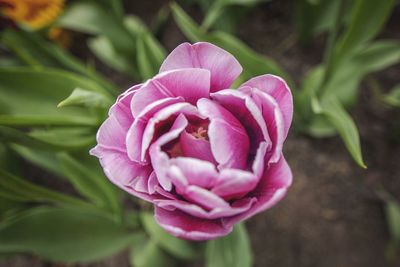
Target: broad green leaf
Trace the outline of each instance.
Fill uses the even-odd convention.
[[[56,204],[60,206],[70,207],[74,207],[95,208],[88,203],[76,198],[39,186],[25,180],[12,174],[0,169],[0,188],[3,192],[8,193],[12,200],[18,201],[29,202],[36,202],[40,203],[43,202],[52,203]]]
[[[88,40],[88,45],[91,50],[99,59],[112,68],[116,70],[127,74],[135,78],[135,66],[130,58],[125,56],[122,54],[117,52],[113,46],[112,42],[104,35],[99,35],[95,37]]]
[[[5,126],[0,126],[0,136],[2,141],[4,142],[22,145],[31,148],[49,151],[72,150],[76,150],[88,147],[94,145],[95,141],[94,134],[86,129],[75,128],[63,128],[44,130],[33,130],[27,133]]]
[[[175,21],[180,29],[189,40],[193,42],[206,41],[208,39],[205,31],[201,29],[191,17],[177,4],[173,2],[170,6],[171,6],[172,13]]]
[[[177,238],[169,234],[158,225],[155,221],[153,215],[146,213],[142,213],[141,216],[142,223],[146,231],[154,241],[155,241],[164,249],[171,254],[178,258],[188,260],[197,258],[199,256],[199,252],[198,248],[189,242]]]
[[[46,150],[58,150],[65,149],[65,147],[59,147],[55,145],[46,142],[33,137],[21,131],[11,128],[3,126],[0,126],[0,136],[2,141],[8,143],[13,143],[18,144],[37,149]]]
[[[344,61],[341,66],[333,75],[330,80],[326,85],[324,91],[326,95],[334,95],[338,97],[341,103],[345,106],[350,106],[356,102],[358,89],[362,80],[367,74],[383,70],[388,67],[399,62],[400,62],[400,42],[392,40],[384,40],[380,41],[372,42],[359,52],[352,57]]]
[[[355,0],[353,5],[351,17],[347,28],[335,47],[334,60],[334,65],[339,69],[338,63],[349,55],[351,55],[360,48],[363,44],[376,36],[384,25],[387,20],[396,1],[394,0],[384,0],[380,1],[372,0]]]
[[[0,252],[26,252],[33,253],[52,261],[73,262],[87,262],[106,258],[120,251],[129,245],[133,240],[133,236],[124,229],[123,225],[116,223],[115,221],[101,213],[86,211],[88,210],[51,208],[42,207],[33,209],[18,217],[16,219],[0,225]]]
[[[115,94],[115,87],[94,71],[86,66],[76,58],[65,51],[56,45],[46,40],[37,33],[20,30],[19,31],[7,29],[1,35],[1,41],[19,57],[23,61],[27,64],[37,68],[44,67],[57,67],[67,69],[91,78],[113,94]]]
[[[125,26],[132,35],[136,36],[136,47],[137,63],[137,67],[143,81],[157,74],[160,67],[162,63],[166,56],[166,52],[159,42],[153,36],[146,26],[140,21],[140,19],[134,16],[127,16],[124,21]]]
[[[59,176],[62,176],[61,167],[57,158],[54,152],[36,149],[32,149],[27,147],[15,144],[12,144],[11,147],[16,153],[26,160],[34,164]]]
[[[223,266],[238,267],[252,267],[252,257],[250,241],[245,228],[243,224],[238,224],[234,229],[232,233],[225,237],[213,240],[208,241],[206,247],[206,267],[219,267]]]
[[[96,203],[113,211],[119,211],[120,210],[116,192],[113,186],[109,181],[104,175],[98,175],[94,170],[95,168],[90,169],[77,160],[66,153],[61,153],[57,155],[62,172],[67,179],[73,184],[74,188],[84,196]]]
[[[76,88],[71,94],[70,96],[69,96],[58,104],[58,107],[74,106],[78,106],[99,108],[109,108],[112,104],[112,100],[103,94],[101,94],[97,92],[86,90],[80,88]]]
[[[173,267],[177,264],[175,260],[157,244],[158,243],[151,239],[146,241],[146,237],[143,235],[140,239],[136,239],[130,254],[130,261],[132,267],[158,267],[162,266],[169,267]]]
[[[28,126],[31,125],[83,125],[94,126],[98,124],[98,119],[86,109],[75,107],[71,107],[63,109],[57,108],[57,104],[71,94],[73,90],[78,87],[100,93],[104,92],[97,84],[86,78],[75,74],[62,71],[48,70],[44,69],[38,70],[34,70],[27,68],[10,68],[6,69],[0,69],[0,101],[1,105],[0,110],[0,124]]]
[[[122,20],[117,17],[98,2],[92,1],[81,1],[70,4],[63,14],[57,22],[58,26],[80,32],[91,34],[100,34],[106,36],[112,42],[113,46],[118,52],[126,54],[126,56],[133,56],[135,38],[130,34],[124,26]]]
[[[309,40],[317,33],[331,29],[334,25],[335,18],[334,18],[337,11],[338,5],[340,1],[317,1],[319,2],[304,0],[299,0],[296,4],[296,18],[297,26],[299,30],[299,37],[301,42],[306,44],[311,41]]]
[[[365,169],[366,167],[362,157],[360,141],[359,134],[356,126],[353,120],[340,103],[337,98],[332,96],[324,99],[320,104],[316,98],[314,98],[312,104],[313,110],[316,114],[320,114],[325,116],[330,123],[336,128],[344,143],[346,147],[357,164]]]
[[[397,241],[395,242],[400,242],[400,205],[397,201],[393,200],[390,200],[386,202],[385,209],[387,221],[392,240]]]
[[[383,100],[388,104],[396,107],[400,107],[400,85],[398,85],[392,89],[388,94],[384,95],[384,96]]]

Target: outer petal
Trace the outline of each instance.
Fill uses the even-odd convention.
[[[162,208],[156,207],[155,210],[155,218],[159,225],[165,229],[168,232],[175,236],[191,240],[197,240],[199,241],[212,239],[226,235],[232,231],[232,226],[225,227],[222,223],[220,219],[210,220],[203,220],[193,216],[187,214],[178,210],[170,211]]]
[[[139,189],[140,183],[147,180],[152,170],[150,166],[142,166],[131,161],[129,159],[126,154],[117,151],[105,149],[98,145],[90,151],[90,154],[95,156],[99,158],[101,164],[106,175],[114,184],[133,195],[148,201],[152,201],[154,197],[151,197],[146,193]]]
[[[100,127],[97,133],[96,138],[98,145],[104,148],[108,149],[122,152],[126,152],[125,142],[125,138],[126,132],[117,119],[117,116],[112,115],[106,119]]]
[[[293,101],[291,92],[288,86],[285,81],[281,78],[277,76],[269,74],[265,74],[267,75],[258,76],[249,80],[240,86],[239,90],[244,92],[248,92],[248,88],[243,90],[242,87],[248,86],[252,88],[257,88],[266,93],[272,96],[277,102],[280,108],[284,118],[285,128],[285,132],[284,136],[286,137],[292,121],[293,111]]]
[[[253,192],[248,195],[250,197],[254,197],[258,200],[251,209],[244,213],[230,218],[223,218],[224,224],[228,227],[232,227],[236,223],[240,221],[244,220],[252,216],[265,210],[270,208],[276,204],[285,196],[288,189],[292,182],[292,173],[286,161],[282,155],[280,159],[276,164],[272,164],[269,169],[265,171],[263,177]]]
[[[262,114],[268,126],[268,131],[272,141],[272,147],[268,154],[268,162],[272,163],[276,163],[280,158],[282,152],[283,144],[285,140],[285,131],[282,113],[278,105],[273,97],[267,94],[256,88],[250,89],[250,94],[259,107],[262,111]]]
[[[239,76],[242,71],[242,68],[239,62],[228,52],[212,44],[204,42],[200,42],[192,45],[188,43],[184,43],[180,45],[171,52],[165,60],[160,69],[160,72],[176,69],[189,68],[199,68],[208,69],[211,73],[211,91],[213,92],[230,87],[234,80]]]
[[[198,106],[199,112],[210,120],[208,131],[212,152],[216,160],[219,164],[219,169],[228,168],[246,169],[249,150],[249,139],[245,130],[238,120],[228,111],[219,104],[208,99],[200,99],[197,104]]]
[[[161,73],[146,82],[139,91],[138,90],[132,98],[131,105],[132,114],[135,117],[150,104],[162,98],[175,97],[182,97],[187,102],[194,104],[201,98],[208,98],[210,90],[210,73],[208,70],[200,69],[195,69],[179,69]]]
[[[134,121],[134,118],[132,114],[130,106],[131,100],[133,96],[137,91],[137,90],[141,88],[142,84],[138,84],[130,88],[120,95],[117,100],[115,104],[110,108],[109,113],[110,117],[111,115],[115,116],[119,123],[124,129],[126,132]]]

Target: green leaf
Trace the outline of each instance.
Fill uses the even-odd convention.
[[[96,72],[89,68],[76,58],[65,51],[53,43],[46,40],[37,33],[20,30],[19,31],[7,29],[1,35],[1,41],[19,57],[23,61],[29,65],[39,68],[46,66],[47,67],[54,67],[63,68],[80,74],[89,77],[100,84],[107,90],[113,94],[115,94],[115,87]]]
[[[248,267],[252,266],[252,259],[250,242],[245,228],[243,224],[238,224],[234,229],[232,233],[225,237],[213,240],[208,241],[206,247],[206,267],[218,267],[222,266],[239,267]]]
[[[27,68],[10,68],[6,69],[0,69],[0,78],[1,82],[0,87],[0,124],[25,126],[34,125],[83,125],[94,126],[98,124],[98,119],[86,109],[75,107],[71,107],[63,109],[58,109],[57,104],[71,94],[74,88],[78,87],[100,93],[104,92],[97,84],[86,78],[69,72],[42,69],[40,70],[34,70]]]
[[[142,213],[141,216],[142,223],[146,231],[151,237],[155,241],[164,249],[171,254],[178,258],[188,260],[198,258],[199,254],[198,248],[189,242],[176,238],[169,234],[157,224],[154,220],[153,215],[146,213]]]
[[[3,142],[18,144],[28,147],[47,151],[76,150],[89,147],[93,145],[95,140],[93,133],[88,133],[87,129],[62,128],[49,130],[34,130],[28,133],[23,132],[9,127],[0,126],[0,136]]]
[[[109,181],[104,175],[98,175],[98,172],[95,172],[96,167],[89,168],[77,160],[66,153],[61,153],[57,155],[62,172],[74,186],[74,188],[84,196],[96,203],[111,210],[111,211],[118,212],[120,211],[119,204],[117,197],[116,192],[113,186]]]
[[[135,79],[135,66],[130,58],[125,56],[122,54],[117,52],[113,46],[112,42],[104,35],[99,35],[95,37],[88,40],[88,45],[90,49],[96,56],[98,58],[106,64],[117,71],[125,73],[129,75]]]
[[[387,221],[392,240],[397,241],[395,242],[400,242],[400,205],[397,201],[393,200],[390,200],[386,202],[385,208]]]
[[[58,104],[58,107],[75,106],[89,107],[100,108],[109,108],[112,104],[112,100],[103,94],[96,92],[91,91],[82,89],[80,88],[76,88],[71,94],[70,96],[69,96]]]
[[[287,80],[290,85],[293,84],[290,79],[289,75],[281,69],[279,65],[271,59],[263,55],[257,53],[240,40],[229,34],[222,32],[215,32],[208,34],[197,25],[177,4],[173,3],[171,7],[175,20],[181,30],[189,40],[193,42],[206,41],[210,42],[225,49],[236,57],[243,67],[244,71],[243,75],[247,79],[259,75],[268,73],[280,76]]]
[[[384,0],[380,1],[370,0],[355,0],[353,5],[352,12],[348,27],[338,42],[335,48],[334,65],[339,68],[338,62],[339,62],[349,55],[351,55],[360,48],[363,44],[376,36],[384,25],[389,17],[396,0]],[[373,11],[373,15],[371,17],[371,11]]]
[[[136,239],[130,254],[130,261],[132,267],[160,267],[158,266],[172,267],[176,266],[176,261],[167,253],[153,240],[146,240],[146,238],[143,234],[140,239]]]
[[[105,36],[112,42],[113,46],[117,51],[130,56],[134,56],[133,51],[135,51],[133,46],[135,39],[123,25],[123,20],[115,16],[113,12],[109,12],[109,10],[96,1],[83,1],[71,3],[57,22],[56,24],[61,27],[89,34],[100,34]]]
[[[60,176],[62,175],[61,168],[58,160],[56,156],[55,158],[54,152],[35,149],[33,149],[23,146],[15,144],[12,144],[10,148],[23,158],[28,161],[35,165],[36,165],[57,175]]]
[[[325,116],[328,121],[336,128],[344,143],[346,147],[357,164],[363,168],[367,168],[365,164],[362,157],[360,141],[359,134],[356,126],[353,120],[340,103],[337,98],[332,96],[324,99],[322,103],[319,103],[315,97],[312,102],[313,110],[316,114],[320,114]]]
[[[112,255],[120,251],[129,245],[133,240],[133,236],[124,229],[122,225],[101,213],[90,212],[86,210],[71,209],[49,208],[42,207],[33,209],[20,216],[16,219],[0,225],[0,252],[30,252],[53,261],[72,262],[86,262],[103,259]]]
[[[384,96],[383,100],[388,104],[396,107],[400,107],[400,85],[398,85],[392,89],[388,94],[384,95]]]
[[[8,193],[12,200],[18,201],[31,202],[44,202],[58,204],[56,205],[67,207],[74,207],[95,208],[88,203],[76,198],[39,186],[25,180],[3,170],[0,170],[0,188],[4,192]]]
[[[137,64],[138,70],[143,81],[144,80],[150,78],[158,73],[159,68],[166,56],[166,52],[159,42],[153,36],[146,26],[143,24],[139,18],[130,15],[125,18],[124,23],[129,32],[136,37],[136,46]]]

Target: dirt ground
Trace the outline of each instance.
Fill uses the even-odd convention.
[[[364,83],[360,89],[359,102],[352,112],[360,131],[364,156],[368,166],[367,170],[360,169],[351,159],[339,138],[318,139],[291,134],[285,145],[285,154],[294,174],[294,182],[286,198],[274,208],[249,220],[247,224],[254,253],[254,266],[259,267],[271,266],[284,267],[385,267],[385,249],[389,239],[381,203],[376,191],[382,186],[400,201],[400,111],[386,107],[375,97],[368,85]],[[273,58],[298,82],[309,69],[321,60],[323,49],[323,37],[308,47],[302,47],[296,43],[296,33],[293,21],[293,0],[279,0],[264,4],[256,8],[240,26],[238,34],[240,38],[257,51]],[[130,1],[127,5],[128,11],[149,20],[165,1]],[[55,266],[33,257],[16,257],[1,263],[0,267],[34,267]],[[162,37],[163,44],[170,50],[186,39],[171,20]],[[389,89],[399,82],[400,64],[373,76],[380,82],[383,88]],[[400,9],[398,7],[381,37],[400,38]],[[126,253],[123,253],[102,263],[84,266],[96,267],[129,266]],[[195,8],[191,6],[190,12],[197,15]],[[399,262],[393,266],[400,266]],[[202,266],[202,262],[195,265]]]

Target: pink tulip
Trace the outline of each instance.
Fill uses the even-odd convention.
[[[241,85],[238,90],[228,89],[243,70],[241,65],[231,54],[209,43],[200,42],[195,44],[183,43],[170,53],[162,65],[159,74],[144,83],[132,87],[119,96],[115,104],[110,108],[109,116],[99,129],[97,136],[98,145],[89,152],[98,157],[107,176],[114,184],[131,194],[154,204],[156,222],[168,232],[178,237],[194,240],[207,240],[226,235],[232,231],[233,225],[271,207],[283,198],[292,182],[292,173],[282,153],[282,147],[292,120],[293,106],[291,92],[284,80],[276,76],[267,74],[253,78]]]

